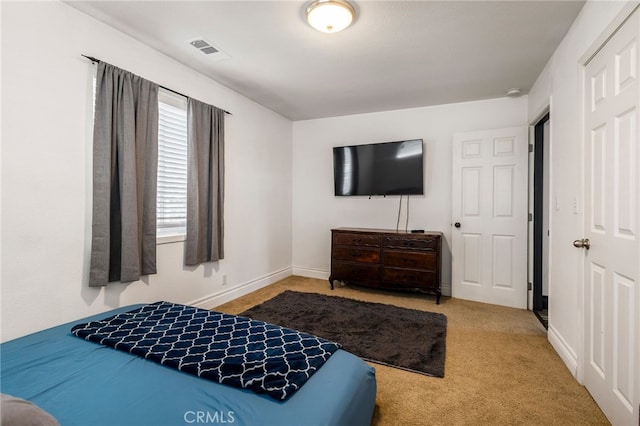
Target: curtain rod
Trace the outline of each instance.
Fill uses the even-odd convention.
[[[188,98],[190,97],[179,92],[164,86],[158,84],[159,87],[163,89],[171,92],[184,97]],[[88,59],[93,63],[97,63],[104,62],[99,59],[97,59],[93,57],[82,54],[80,55]],[[232,115],[232,113],[223,109],[222,110],[225,114]]]

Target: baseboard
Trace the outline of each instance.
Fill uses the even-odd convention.
[[[441,283],[441,291],[443,296],[451,296],[452,294],[452,285],[449,283]]]
[[[311,278],[315,278],[324,280],[328,280],[330,274],[329,271],[317,269],[297,267],[295,265],[293,268],[293,275],[306,277]]]
[[[274,283],[292,275],[292,267],[288,267],[275,272],[241,284],[227,290],[209,295],[186,304],[206,309],[210,309],[245,295]]]
[[[553,326],[553,325],[549,323],[547,335],[549,341],[569,370],[573,376],[577,378],[577,374],[578,360],[575,352],[566,342]]]

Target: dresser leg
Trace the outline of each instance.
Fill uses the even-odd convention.
[[[440,301],[441,293],[437,293],[436,300],[436,304],[440,304]]]
[[[334,283],[332,277],[329,277],[329,281],[331,289],[332,291],[334,288]]]

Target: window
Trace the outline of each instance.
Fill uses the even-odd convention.
[[[159,110],[158,133],[157,214],[157,237],[178,236],[184,237],[186,233],[187,157],[187,98],[161,88],[158,95]],[[93,82],[93,113],[95,116],[96,79],[94,75]]]
[[[185,97],[160,89],[159,93],[158,154],[157,207],[157,237],[172,235],[186,235],[187,171],[187,112],[186,107],[187,101]]]

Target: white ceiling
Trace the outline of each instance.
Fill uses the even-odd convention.
[[[342,32],[334,34],[321,33],[311,28],[304,19],[304,10],[309,1],[79,1],[71,0],[67,3],[292,120],[299,120],[503,97],[508,89],[516,87],[526,93],[533,84],[582,7],[584,1],[353,1],[358,14],[354,25]],[[228,59],[215,59],[201,53],[185,42],[202,36],[227,55]]]

